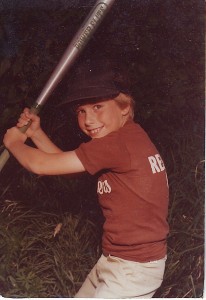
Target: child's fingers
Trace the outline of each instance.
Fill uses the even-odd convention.
[[[40,119],[39,118],[36,114],[30,113],[30,110],[27,108],[25,108],[24,111],[25,116],[27,119],[28,120],[36,121]]]
[[[21,113],[19,119],[17,120],[24,120],[29,121],[30,120],[30,116],[29,118],[25,113]]]
[[[17,125],[19,127],[21,127],[27,125],[28,123],[31,119],[32,118],[27,117],[25,113],[24,112],[22,113],[21,114],[18,120]]]
[[[18,120],[16,127],[17,126],[18,127],[22,127],[27,125],[28,124],[30,120],[26,120],[25,118],[25,120],[21,118]]]
[[[16,125],[19,129],[20,128],[28,125],[29,122],[33,122],[32,123],[30,128],[34,131],[37,130],[40,126],[40,118],[36,115],[29,112],[31,111],[27,108],[25,108],[21,114]]]
[[[34,121],[38,121],[39,119],[39,117],[34,114],[30,113],[29,109],[27,108],[25,108],[23,112],[20,114],[20,118],[19,116],[18,122],[24,124],[22,125],[26,125],[30,120]]]

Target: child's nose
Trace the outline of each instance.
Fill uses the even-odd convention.
[[[85,118],[85,125],[88,126],[94,123],[95,119],[95,115],[94,112],[90,111],[86,113]]]

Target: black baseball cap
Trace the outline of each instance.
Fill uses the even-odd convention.
[[[113,98],[117,96],[121,92],[126,94],[130,94],[130,84],[127,71],[123,65],[119,62],[112,61],[109,59],[104,57],[100,57],[96,58],[91,56],[91,57],[80,61],[78,65],[74,66],[72,73],[67,81],[67,90],[65,100],[59,105],[68,104],[73,104],[84,101],[90,99],[100,99]]]

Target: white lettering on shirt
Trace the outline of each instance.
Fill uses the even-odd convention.
[[[97,193],[101,194],[106,193],[111,193],[111,188],[107,181],[108,180],[101,181],[100,179],[98,182],[97,189]]]
[[[165,168],[165,167],[160,155],[158,154],[154,155],[156,156],[152,156],[148,157],[148,161],[149,160],[153,175],[154,174],[157,172],[160,172],[166,169]]]

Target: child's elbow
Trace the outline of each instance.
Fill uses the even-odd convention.
[[[30,161],[24,166],[28,171],[37,175],[46,175],[43,167],[43,163],[41,161],[35,160],[31,160],[33,161]]]
[[[36,167],[31,168],[30,171],[31,172],[35,174],[40,176],[47,175],[44,171],[43,173],[43,170],[41,168],[34,166]]]

